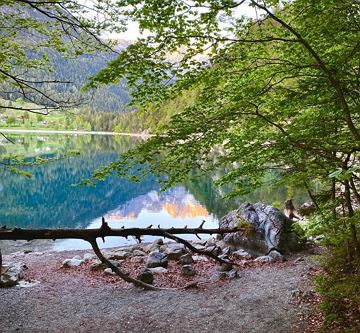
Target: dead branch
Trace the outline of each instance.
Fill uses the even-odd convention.
[[[54,240],[59,239],[80,239],[84,240],[100,238],[104,238],[110,236],[117,236],[127,238],[130,236],[136,237],[145,236],[151,236],[166,237],[165,234],[169,234],[173,235],[180,234],[206,234],[210,235],[215,234],[224,234],[243,231],[243,229],[237,228],[228,229],[220,228],[215,229],[193,228],[170,228],[166,229],[160,228],[135,228],[113,229],[108,226],[105,221],[100,228],[96,229],[32,229],[10,228],[2,227],[0,230],[0,240],[22,240],[45,239],[50,239]]]
[[[87,241],[91,244],[91,245],[95,253],[98,257],[102,263],[106,264],[115,273],[120,277],[127,282],[134,284],[136,287],[140,287],[145,289],[148,290],[161,290],[162,288],[155,287],[149,284],[147,284],[139,280],[135,279],[131,277],[126,273],[124,272],[118,267],[111,263],[111,261],[106,258],[102,253],[98,246],[96,239],[91,239]]]
[[[145,235],[150,236],[156,236],[168,238],[185,245],[190,251],[207,256],[221,263],[235,264],[217,256],[211,251],[206,251],[198,249],[189,242],[175,235],[180,234],[193,234],[197,236],[200,234],[225,234],[235,232],[243,232],[244,230],[239,228],[225,229],[226,228],[208,229],[203,229],[204,222],[197,228],[174,228],[164,229],[159,227],[152,229],[151,226],[144,228],[132,228],[114,229],[110,228],[104,218],[102,218],[102,224],[100,228],[96,229],[30,229],[12,228],[10,229],[5,226],[0,229],[0,240],[22,240],[43,239],[68,239],[68,238],[85,240],[91,244],[93,250],[102,263],[106,264],[114,273],[127,282],[134,284],[134,286],[143,288],[149,290],[161,290],[164,288],[155,287],[133,278],[112,263],[102,253],[97,244],[97,238],[101,238],[105,241],[105,237],[112,236],[117,236],[127,238],[131,236],[141,241],[140,237]],[[1,259],[1,251],[0,253],[0,261]]]

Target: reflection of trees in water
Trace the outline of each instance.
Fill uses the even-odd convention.
[[[88,178],[95,169],[117,159],[119,154],[134,146],[139,139],[129,137],[57,135],[27,135],[23,136],[15,136],[17,141],[21,141],[29,150],[38,144],[44,144],[54,147],[51,154],[65,155],[72,150],[79,150],[82,155],[51,161],[44,165],[28,168],[34,176],[30,179],[15,175],[0,169],[0,201],[0,225],[37,228],[46,227],[86,227],[90,221],[136,198],[149,192],[160,188],[153,177],[146,178],[141,184],[129,182],[116,176],[108,178],[105,182],[101,182],[95,187],[69,186],[78,183],[83,178]],[[230,187],[217,188],[211,176],[201,175],[194,170],[190,178],[194,180],[187,180],[184,185],[200,204],[205,207],[209,213],[219,218],[226,214],[230,210],[236,208],[241,202],[248,201],[253,202],[262,201],[270,204],[276,201],[283,203],[289,194],[288,188],[284,187],[276,188],[270,186],[261,188],[249,195],[223,200],[223,196],[231,191]],[[304,201],[308,199],[302,189],[298,189],[293,196],[300,201]],[[217,177],[227,171],[219,170]]]
[[[83,154],[96,152],[100,151],[115,152],[115,151],[121,153],[126,151],[135,146],[141,139],[139,138],[127,136],[116,136],[116,137],[104,135],[83,135],[61,134],[28,134],[11,134],[7,135],[11,141],[15,142],[15,145],[8,141],[5,141],[0,155],[18,155],[22,154],[29,156],[35,154],[35,148],[41,148],[45,146],[51,147],[52,152],[62,155],[66,154],[71,150],[78,150]]]
[[[77,183],[83,178],[88,178],[96,168],[103,166],[118,158],[118,154],[125,151],[134,144],[132,138],[127,137],[122,140],[115,140],[111,137],[103,136],[56,136],[50,138],[59,144],[59,151],[64,154],[71,150],[79,150],[82,155],[52,161],[44,165],[27,168],[33,173],[33,177],[29,179],[12,174],[4,170],[0,170],[1,184],[3,190],[0,194],[1,199],[0,206],[0,225],[5,224],[9,226],[30,227],[86,227],[89,221],[139,195],[158,188],[154,178],[148,177],[140,186],[136,183],[131,183],[117,177],[111,177],[104,182],[100,182],[97,187],[70,186]],[[30,138],[29,145],[34,145]]]
[[[193,171],[190,178],[194,180],[189,180],[184,183],[199,203],[206,207],[209,212],[219,218],[220,218],[226,214],[231,210],[237,208],[242,202],[249,202],[253,203],[258,202],[263,202],[269,204],[279,203],[281,210],[286,199],[293,196],[295,205],[310,200],[304,189],[300,188],[295,189],[288,186],[265,186],[261,187],[249,194],[238,196],[229,199],[223,198],[234,189],[230,185],[219,187],[217,186],[211,175],[201,175],[198,171]],[[217,177],[224,175],[227,170],[217,170]]]

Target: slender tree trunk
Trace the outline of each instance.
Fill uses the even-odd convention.
[[[351,221],[349,226],[350,230],[350,237],[352,245],[352,252],[353,250],[355,254],[358,258],[360,255],[360,248],[358,240],[356,226],[353,221]],[[354,212],[353,207],[351,202],[351,198],[350,185],[348,180],[345,180],[344,184],[345,186],[345,202],[348,213],[348,217],[350,217],[350,218],[354,216]]]
[[[333,218],[335,221],[337,217],[336,208],[335,201],[336,203],[336,181],[334,177],[331,182],[331,197],[333,205],[332,212]]]

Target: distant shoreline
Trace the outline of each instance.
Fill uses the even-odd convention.
[[[10,128],[2,129],[0,127],[0,132],[5,133],[33,133],[54,134],[66,134],[97,135],[110,135],[117,136],[115,135],[123,136],[127,136],[140,137],[145,138],[153,136],[152,134],[138,133],[130,133],[114,132],[98,131],[94,131],[62,130],[57,130],[35,129],[8,129]]]

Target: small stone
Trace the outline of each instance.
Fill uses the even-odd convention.
[[[285,257],[279,252],[275,250],[273,250],[267,255],[276,261],[286,261]]]
[[[168,259],[166,254],[159,252],[152,252],[149,255],[148,259],[147,257],[147,267],[150,268],[162,266],[161,267],[167,268],[168,264]]]
[[[93,254],[89,253],[85,253],[83,257],[84,262],[85,261],[88,261],[94,258],[95,256]]]
[[[159,252],[160,248],[160,245],[157,245],[152,243],[147,245],[143,248],[144,252],[148,253],[153,252]]]
[[[150,270],[146,270],[139,275],[138,275],[137,279],[147,284],[152,284],[154,280],[154,276],[152,272]]]
[[[199,261],[204,262],[206,262],[210,260],[205,256],[195,255],[193,256],[192,257],[195,262]]]
[[[302,257],[297,258],[294,262],[295,263],[303,262],[304,260],[304,258]]]
[[[275,259],[269,256],[261,256],[259,257],[258,257],[253,261],[258,262],[273,262],[274,260]]]
[[[74,256],[72,259],[81,260],[82,260],[82,257],[79,255]]]
[[[159,246],[164,245],[163,239],[161,238],[157,239],[153,242],[154,245],[158,245]]]
[[[107,275],[116,275],[116,273],[111,270],[113,269],[109,268],[107,268],[104,270],[104,274]]]
[[[30,288],[35,286],[39,284],[40,284],[40,282],[36,280],[21,280],[19,281],[17,286],[21,288]]]
[[[217,268],[216,266],[217,271],[224,272],[225,272],[229,271],[233,269],[233,265],[231,263],[225,262],[223,263],[218,263]],[[219,258],[226,261],[229,261],[229,257],[226,255],[220,255]]]
[[[147,254],[141,250],[135,249],[137,250],[135,250],[131,253],[135,256],[144,256]]]
[[[193,257],[189,254],[185,254],[180,257],[180,261],[179,259],[181,265],[188,265],[193,263],[194,261]]]
[[[107,268],[107,265],[100,262],[96,262],[92,264],[91,263],[90,270],[92,271],[96,271],[103,270]]]
[[[119,260],[123,260],[127,258],[131,255],[129,251],[117,251],[115,252],[109,256],[109,259]]]
[[[224,255],[228,255],[232,253],[234,249],[233,247],[228,246],[222,249],[223,256]]]
[[[206,245],[207,247],[212,246],[212,247],[216,246],[216,240],[212,237],[211,237],[206,241]]]
[[[234,252],[233,251],[233,256],[237,258],[244,259],[251,259],[252,257],[249,253],[241,249],[239,250],[238,250]]]
[[[227,272],[227,274],[230,279],[237,278],[238,276],[238,272],[235,268]]]
[[[148,268],[147,270],[151,271],[151,272],[156,274],[157,273],[166,273],[169,271],[166,268],[162,267],[155,267],[153,268]]]
[[[233,269],[233,266],[229,263],[222,263],[216,266],[217,271],[224,272],[225,272],[229,271]]]
[[[77,267],[83,264],[85,260],[74,258],[71,259],[65,259],[62,264],[62,267],[67,268],[72,268]]]
[[[206,247],[203,245],[199,244],[195,244],[193,245],[197,250],[201,251],[205,251]]]
[[[142,256],[133,256],[135,257],[131,257],[130,260],[132,263],[143,263],[144,261],[144,257]]]
[[[217,255],[217,256],[221,254],[222,253],[222,249],[220,247],[216,246],[209,246],[205,248],[205,252],[212,253],[215,255]]]
[[[181,274],[187,276],[192,276],[196,275],[196,271],[195,270],[192,266],[193,265],[183,265],[181,270]]]
[[[177,244],[169,243],[169,244],[167,248],[164,252],[167,256],[169,261],[170,260],[179,260],[180,258],[185,252],[184,246],[181,244]]]
[[[1,277],[0,283],[0,287],[7,288],[13,287],[14,286],[18,284],[19,279],[15,276],[7,274],[3,274]]]

